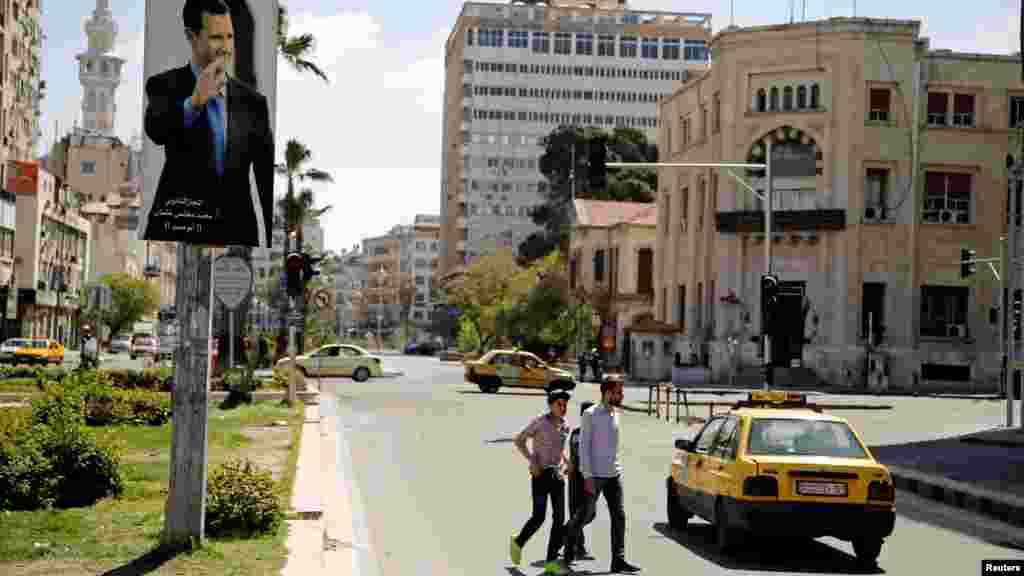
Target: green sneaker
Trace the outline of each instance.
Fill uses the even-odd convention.
[[[519,566],[521,562],[522,547],[517,544],[515,536],[512,536],[510,544],[510,554],[511,560],[514,565]]]
[[[544,573],[547,574],[564,575],[568,574],[568,572],[560,561],[556,560],[545,563],[544,568]]]

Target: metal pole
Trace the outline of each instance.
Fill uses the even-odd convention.
[[[765,263],[766,273],[771,275],[773,270],[772,261],[773,232],[772,211],[773,192],[772,187],[772,141],[769,136],[766,143],[766,159],[765,178],[766,182],[764,203],[765,225]],[[772,362],[770,328],[769,326],[762,326],[763,346],[764,382],[763,387],[766,391],[772,387],[774,378]],[[766,302],[762,301],[762,308],[766,306]],[[766,316],[762,310],[762,319]]]
[[[1005,338],[1007,331],[1006,286],[1006,278],[1008,271],[1008,266],[1005,265],[1003,243],[1006,237],[1000,237],[999,244],[999,256],[1000,266],[1002,270],[999,280],[1000,339],[1001,382],[1009,393],[1009,387],[1008,382],[1010,382],[1007,359],[1007,339]],[[1012,400],[1008,400],[1009,409],[1007,427],[1013,425],[1009,420],[1012,416]],[[1010,216],[1011,221],[1016,219],[1011,211]]]
[[[1003,276],[1009,276],[1005,281],[1008,286],[1007,313],[1014,314],[1009,309],[1014,301],[1015,292],[1017,285],[1018,272],[1015,260],[1018,242],[1017,212],[1020,208],[1017,201],[1017,177],[1016,173],[1011,173],[1009,181],[1011,190],[1010,197],[1010,214],[1008,228],[1009,233],[1008,260],[1011,265],[1005,267]],[[1006,426],[1009,428],[1013,426],[1013,402],[1014,375],[1013,367],[1017,357],[1016,338],[1012,326],[1004,333],[1007,340],[1005,346],[1008,351],[1010,361],[1008,362],[1007,377],[1005,381],[1006,409]],[[1019,160],[1015,168],[1020,165]]]
[[[288,393],[288,404],[293,406],[297,401],[297,380],[299,376],[296,359],[296,328],[291,319],[292,312],[296,309],[295,302],[295,298],[289,298],[289,313],[287,318],[289,335],[288,350],[290,361]]]
[[[228,312],[229,336],[229,350],[228,369],[234,369],[235,342],[234,309],[229,309]]]

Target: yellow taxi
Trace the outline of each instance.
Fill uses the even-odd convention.
[[[717,547],[726,552],[748,534],[818,537],[829,536],[851,542],[859,562],[874,567],[885,539],[893,532],[895,516],[895,488],[888,469],[874,458],[855,430],[841,417],[822,413],[821,409],[807,402],[806,395],[766,390],[749,394],[748,400],[738,402],[729,412],[712,417],[693,440],[676,439],[670,475],[666,480],[668,521],[672,529],[683,530],[691,516],[700,517],[714,524]]]
[[[573,376],[570,372],[552,367],[532,353],[516,350],[493,350],[476,360],[464,361],[465,380],[477,385],[484,393],[495,393],[502,387],[552,389],[556,388],[572,390],[577,386]]]
[[[44,364],[54,363],[63,364],[65,353],[64,346],[55,340],[45,339],[13,338],[5,341],[0,346],[0,359],[5,362],[33,364],[39,363]]]

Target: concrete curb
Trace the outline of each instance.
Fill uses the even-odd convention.
[[[291,498],[286,545],[288,556],[281,572],[282,576],[295,576],[323,573],[324,561],[324,542],[325,526],[321,453],[322,448],[321,431],[321,419],[319,407],[306,405],[305,418],[302,430],[294,485]]]
[[[914,493],[921,497],[941,502],[1017,526],[1024,527],[1024,498],[972,486],[965,483],[896,466],[887,464],[895,485],[898,490]]]

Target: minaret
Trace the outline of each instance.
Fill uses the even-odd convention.
[[[113,136],[116,107],[115,94],[121,80],[122,67],[125,61],[112,53],[117,34],[117,24],[113,19],[108,0],[96,0],[96,7],[91,18],[86,21],[84,29],[88,39],[88,51],[78,55],[80,83],[83,87],[82,122],[84,130],[95,131],[107,136]]]

